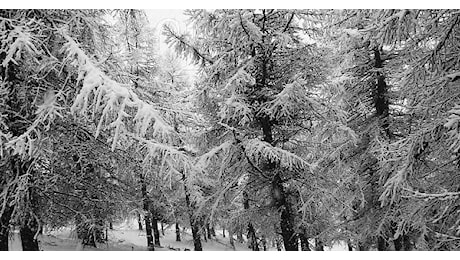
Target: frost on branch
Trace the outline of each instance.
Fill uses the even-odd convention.
[[[33,43],[35,39],[32,36],[31,32],[26,28],[22,26],[18,26],[12,25],[13,29],[7,34],[0,36],[1,46],[1,50],[5,52],[6,56],[2,63],[2,67],[7,67],[9,62],[12,62],[17,65],[17,61],[21,59],[21,56],[24,49],[27,53],[34,54],[39,52]],[[4,27],[6,21],[1,21],[0,19],[1,23],[0,27]],[[6,30],[2,28],[2,31],[8,31]]]
[[[205,169],[210,165],[211,161],[212,158],[218,155],[218,153],[228,151],[231,147],[233,143],[230,141],[226,141],[220,145],[211,149],[210,151],[200,156],[197,161],[196,166],[198,169]]]
[[[460,105],[456,105],[453,109],[449,111],[449,113],[448,122],[444,124],[445,127],[449,129],[448,133],[451,144],[449,148],[452,152],[456,153],[459,151],[460,147],[460,136],[459,131],[460,109]]]
[[[276,147],[271,146],[269,143],[262,141],[258,139],[252,139],[245,142],[244,146],[248,157],[257,164],[261,164],[265,160],[276,163],[290,170],[299,169],[312,169],[312,165],[299,156],[286,150]]]
[[[287,119],[289,120],[296,115],[300,107],[304,107],[311,108],[311,110],[319,110],[320,104],[312,98],[308,97],[308,94],[302,85],[298,82],[292,82],[294,83],[287,84],[281,92],[275,95],[274,99],[267,103],[262,107],[261,112],[268,115],[273,119],[279,120],[280,119]]]
[[[232,94],[232,96],[221,103],[220,109],[218,114],[222,121],[228,123],[231,121],[236,122],[240,125],[245,125],[251,122],[253,119],[252,111],[245,101],[243,97],[236,94]]]
[[[126,118],[133,117],[129,112],[135,110],[134,121],[135,125],[134,127],[135,131],[138,136],[145,136],[150,128],[153,137],[162,140],[169,138],[173,132],[173,128],[164,121],[160,115],[159,111],[150,104],[140,99],[136,93],[127,85],[123,85],[111,79],[97,67],[72,38],[62,33],[67,42],[62,49],[67,53],[67,60],[71,61],[71,64],[78,68],[78,81],[82,81],[82,87],[71,108],[72,113],[86,116],[91,113],[91,119],[98,117],[99,122],[96,131],[96,138],[104,126],[115,129],[112,147],[114,149],[120,134],[125,128]],[[113,114],[115,119],[110,118]]]

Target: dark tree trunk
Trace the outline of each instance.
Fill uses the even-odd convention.
[[[138,212],[137,216],[138,222],[138,228],[139,230],[143,230],[142,222],[141,217],[141,216]]]
[[[202,216],[200,216],[199,219],[200,232],[202,233],[204,241],[207,242],[207,236],[206,227],[204,223],[204,220]]]
[[[319,238],[315,238],[315,251],[324,251],[324,247],[323,243]]]
[[[394,247],[395,251],[401,251],[403,248],[402,240],[402,236],[399,236],[397,239],[393,240]]]
[[[377,239],[377,250],[380,251],[387,251],[388,244],[382,236],[379,236]]]
[[[276,207],[281,213],[281,221],[280,225],[285,249],[287,251],[298,251],[298,242],[297,235],[294,231],[291,210],[290,206],[286,199],[284,189],[282,185],[282,181],[279,175],[280,174],[276,174],[273,180],[272,185],[272,196],[275,202]]]
[[[222,232],[224,239],[226,237],[225,232],[225,227],[223,227]]]
[[[202,251],[202,247],[199,230],[199,224],[197,220],[194,216],[193,214],[194,210],[194,206],[192,204],[186,182],[186,177],[184,172],[182,172],[182,179],[184,187],[185,199],[191,226],[193,239],[194,243],[194,250],[197,251]]]
[[[248,240],[249,248],[250,248],[254,251],[259,251],[259,247],[257,242],[257,238],[254,227],[253,227],[252,223],[249,223],[248,226]]]
[[[34,237],[38,229],[36,225],[35,226],[34,224],[35,228],[29,228],[29,226],[22,227],[20,231],[21,238],[23,250],[26,251],[39,251],[39,247],[38,242]]]
[[[141,186],[142,199],[143,203],[143,209],[145,213],[144,219],[145,225],[147,244],[147,246],[149,251],[155,251],[154,246],[152,233],[151,224],[150,207],[149,202],[150,202],[148,197],[146,184],[143,176],[142,173],[139,173],[140,182]]]
[[[109,223],[109,229],[112,230],[113,230],[113,223],[111,220]]]
[[[380,125],[388,137],[392,137],[389,127],[389,108],[388,91],[388,87],[385,81],[385,76],[380,72],[376,72],[376,77],[377,81],[376,88],[373,94],[374,100],[374,105],[376,110],[376,114],[380,121]],[[379,49],[376,47],[374,50],[374,68],[383,68],[383,62],[381,59],[381,55]]]
[[[248,241],[248,247],[252,249],[251,250],[255,251],[259,251],[255,230],[251,222],[249,222],[248,225],[248,233],[247,237]],[[248,210],[250,206],[249,205],[249,197],[247,192],[245,190],[243,193],[243,205],[245,210]]]
[[[242,232],[242,228],[238,228],[237,233],[237,238],[238,242],[243,243],[244,243],[243,233]]]
[[[9,228],[9,224],[12,212],[12,208],[7,206],[5,210],[1,216],[0,217],[0,251],[8,251],[8,246]]]
[[[208,223],[206,223],[205,228],[206,228],[207,238],[210,239],[212,238],[211,233],[210,224]]]
[[[80,239],[83,246],[88,246],[96,248],[96,238],[91,230],[90,225],[90,223],[84,223],[79,215],[77,215],[75,219],[76,226],[77,238]]]
[[[214,226],[210,226],[210,232],[211,236],[217,237],[216,236],[215,230]]]
[[[263,251],[267,251],[267,242],[265,238],[265,236],[262,236],[261,240],[263,248]]]
[[[152,227],[154,242],[155,246],[161,247],[160,246],[160,230],[158,228],[158,220],[155,216],[155,211],[154,213],[153,210],[150,212],[152,215]]]
[[[235,249],[233,234],[233,231],[231,227],[228,229],[229,234],[229,238],[231,247],[234,249]]]
[[[154,236],[154,245],[158,247],[160,247],[161,246],[160,241],[160,235],[158,227],[158,220],[156,216],[155,217],[155,213],[152,209],[151,213],[152,217],[152,228]]]
[[[409,235],[403,235],[403,247],[404,251],[411,251],[413,248],[413,246],[410,239]]]
[[[179,225],[180,224],[176,222],[175,224],[176,236],[176,241],[181,241],[180,230]]]
[[[301,247],[301,250],[304,251],[311,251],[309,244],[307,235],[304,233],[303,233],[299,234],[299,235]]]
[[[412,247],[409,236],[407,235],[400,235],[397,239],[393,240],[394,247],[395,251],[411,251],[412,249]]]
[[[358,241],[357,250],[360,251],[368,251],[369,249],[369,247],[367,243],[359,242]]]
[[[347,240],[347,243],[348,251],[353,251],[353,246],[350,240]]]
[[[280,239],[278,238],[275,239],[277,251],[282,251],[282,244]]]
[[[164,223],[163,222],[159,222],[161,223],[161,232],[163,236],[165,235],[164,228]]]

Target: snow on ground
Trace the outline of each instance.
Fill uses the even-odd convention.
[[[80,242],[70,227],[63,228],[47,232],[39,236],[39,242],[40,250],[47,251],[139,251],[147,251],[145,231],[141,231],[135,228],[133,222],[125,222],[118,225],[114,225],[114,230],[108,230],[108,239],[107,243],[101,243],[97,244],[97,248],[89,247],[82,247]],[[160,229],[160,241],[161,247],[154,247],[158,251],[169,251],[174,249],[182,251],[187,250],[193,251],[193,240],[189,229],[181,233],[181,242],[175,241],[176,236],[174,227],[165,227],[165,236],[161,235]],[[208,240],[207,242],[202,239],[202,246],[204,251],[250,251],[246,244],[240,243],[234,240],[235,250],[230,245],[228,235],[224,238],[221,230],[216,230],[216,237]],[[345,242],[328,247],[324,247],[326,251],[343,251],[348,249]],[[270,247],[268,251],[273,251],[277,248]]]
[[[98,243],[97,248],[89,247],[82,247],[80,242],[70,228],[64,228],[57,230],[51,231],[39,236],[39,240],[40,250],[47,251],[77,251],[81,250],[86,251],[147,251],[145,231],[142,231],[130,228],[115,226],[113,230],[108,230],[108,243]],[[175,230],[169,228],[165,230],[165,235],[160,235],[160,241],[161,247],[156,247],[155,250],[160,251],[167,251],[175,249],[182,251],[186,249],[193,251],[193,240],[191,235],[187,232],[181,232],[181,242],[175,241]],[[224,238],[220,235],[207,242],[202,241],[203,251],[234,251],[229,244],[228,237]],[[249,251],[245,244],[235,242],[236,251]]]

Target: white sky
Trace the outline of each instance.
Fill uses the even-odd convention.
[[[162,28],[163,24],[167,23],[172,25],[175,30],[182,32],[186,31],[188,23],[187,22],[188,17],[182,13],[185,11],[182,9],[145,9],[146,14],[152,27],[156,28],[156,36],[159,40],[159,52],[163,53],[169,50],[173,52],[167,45],[164,41],[165,37],[161,33]],[[197,71],[197,68],[189,62],[181,58],[182,62],[181,63],[184,69],[187,73],[192,81],[192,83],[195,79]]]
[[[167,23],[172,24],[175,30],[183,31],[186,30],[187,22],[188,17],[183,14],[184,10],[182,9],[145,9],[147,16],[151,25],[156,28],[156,35],[160,41],[160,51],[164,51],[167,47],[164,42],[164,38],[161,33],[162,28],[163,24]]]

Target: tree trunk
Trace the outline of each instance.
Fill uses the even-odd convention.
[[[282,251],[282,244],[280,239],[278,238],[275,239],[277,250],[278,251]]]
[[[165,235],[164,228],[164,223],[163,222],[159,222],[161,223],[161,232],[163,236]]]
[[[144,177],[140,172],[139,174],[140,181],[141,187],[142,198],[143,204],[143,209],[145,213],[144,219],[145,225],[147,244],[148,250],[151,251],[155,251],[154,246],[152,233],[151,226],[151,220],[149,204],[149,200],[147,192],[146,184],[144,178]]]
[[[368,244],[363,242],[358,242],[357,249],[359,251],[368,251],[369,249]]]
[[[412,249],[412,247],[409,236],[402,234],[404,235],[400,235],[397,239],[393,240],[394,247],[395,251],[411,251]]]
[[[199,218],[199,223],[200,231],[203,236],[204,241],[207,243],[207,236],[206,227],[204,223],[203,217],[201,215]]]
[[[254,251],[259,251],[259,247],[257,242],[257,238],[254,227],[253,227],[252,223],[249,223],[248,226],[248,240],[249,248],[250,248]]]
[[[190,197],[190,195],[187,186],[185,173],[183,171],[182,174],[182,179],[184,187],[184,189],[186,204],[188,211],[189,218],[191,226],[193,239],[194,243],[194,250],[197,251],[202,251],[202,247],[199,230],[199,224],[197,220],[193,215],[194,207],[191,202]]]
[[[284,189],[282,185],[282,181],[279,174],[277,173],[274,178],[272,184],[272,196],[274,200],[276,208],[281,212],[281,221],[280,225],[285,249],[287,251],[298,251],[298,240],[297,235],[294,231],[292,216],[290,206],[285,197]]]
[[[207,238],[210,239],[212,238],[211,233],[210,224],[208,223],[206,223],[205,228],[206,228]]]
[[[179,223],[177,222],[175,223],[176,237],[176,241],[179,241],[177,242],[181,241],[180,232]]]
[[[141,217],[140,213],[137,214],[138,224],[138,229],[142,231],[143,229]]]
[[[238,242],[243,243],[244,243],[243,233],[242,232],[242,228],[238,228],[237,233],[237,238]]]
[[[234,240],[233,235],[233,231],[231,227],[228,229],[229,234],[229,238],[231,247],[235,250]]]
[[[261,240],[263,248],[263,251],[267,251],[267,242],[265,238],[265,236],[262,236]]]
[[[301,251],[311,251],[309,244],[307,235],[304,233],[303,233],[299,234],[299,235],[301,247]]]
[[[23,251],[39,251],[39,247],[38,242],[34,237],[38,229],[36,225],[35,228],[29,228],[29,226],[26,226],[21,228],[20,232],[20,236],[21,238]]]
[[[381,236],[379,236],[377,240],[377,250],[380,251],[387,251],[388,244],[387,243],[383,237]]]
[[[225,232],[225,227],[223,227],[222,232],[224,239],[226,237]]]
[[[348,238],[347,243],[348,251],[353,251],[353,246],[350,240]]]
[[[411,251],[413,248],[413,246],[410,239],[409,235],[403,235],[403,247],[404,251]]]
[[[210,228],[210,232],[211,236],[217,237],[216,236],[215,230],[214,226],[211,225]]]
[[[249,222],[248,225],[248,233],[247,237],[248,241],[248,247],[252,249],[251,250],[255,251],[259,251],[255,230],[251,222]],[[249,205],[249,197],[247,192],[245,190],[243,193],[243,205],[245,210],[248,210],[250,206]]]
[[[315,251],[324,251],[324,247],[323,243],[319,238],[315,238]]]
[[[154,245],[158,247],[160,247],[160,235],[158,227],[158,220],[156,216],[155,217],[155,213],[152,209],[151,213],[152,215],[152,228],[154,236]]]
[[[112,230],[113,230],[113,223],[111,220],[109,223],[109,229]]]
[[[9,228],[9,224],[12,212],[12,208],[7,206],[6,205],[6,209],[0,217],[0,251],[8,251]]]

